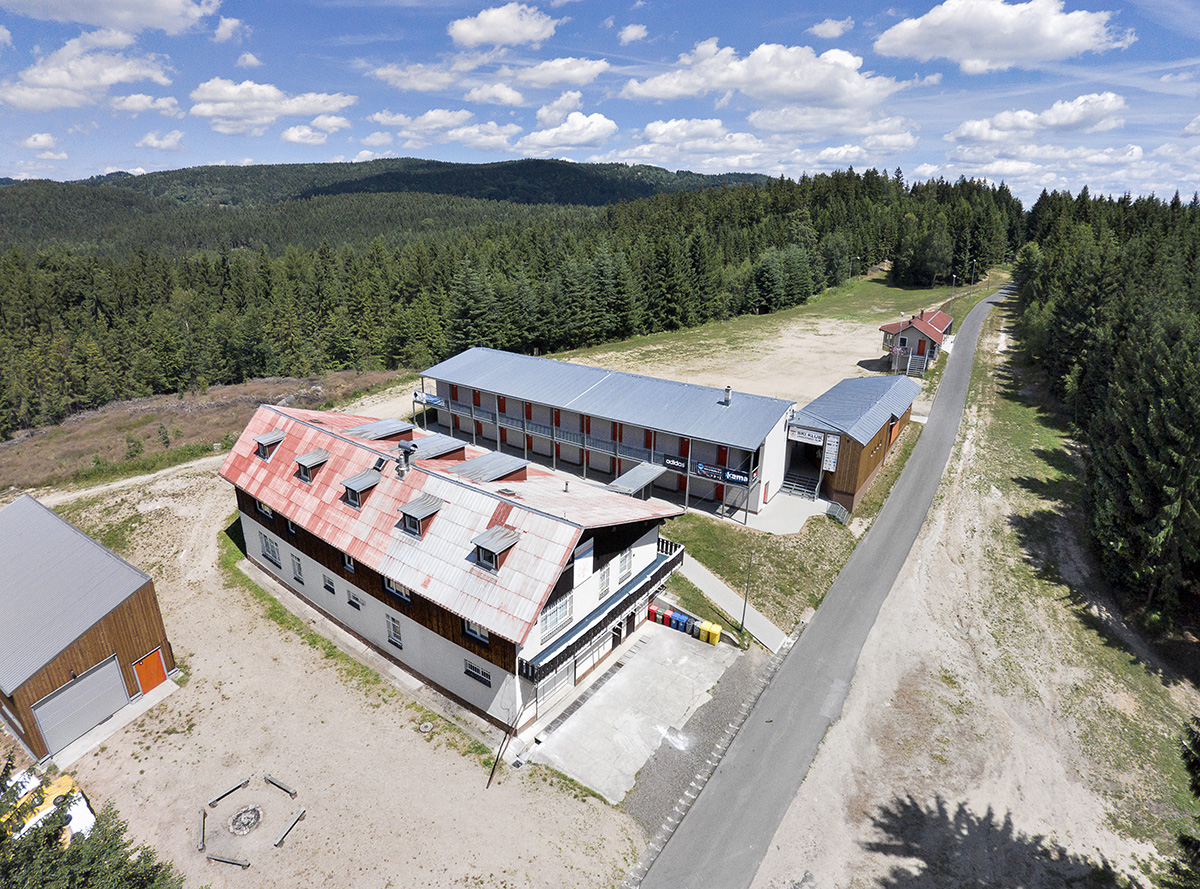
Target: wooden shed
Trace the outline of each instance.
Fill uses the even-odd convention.
[[[789,421],[789,471],[816,474],[814,488],[852,512],[864,496],[889,451],[910,418],[912,403],[921,390],[920,383],[905,376],[892,376],[845,379],[792,415]]]
[[[27,495],[0,509],[0,557],[6,569],[0,576],[0,717],[37,758],[49,757],[156,686],[176,667],[151,578]]]

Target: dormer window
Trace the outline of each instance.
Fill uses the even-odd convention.
[[[475,561],[482,568],[493,573],[498,571],[502,564],[508,551],[520,540],[520,532],[515,529],[501,525],[496,525],[474,538],[471,543],[475,546]]]
[[[399,508],[402,514],[401,521],[401,528],[410,535],[419,539],[423,536],[432,518],[445,502],[431,494],[425,493]]]
[[[297,475],[303,482],[311,484],[315,470],[329,460],[330,455],[328,451],[323,449],[317,449],[308,452],[296,458],[297,468]]]
[[[285,432],[280,429],[275,429],[270,432],[257,436],[253,440],[255,443],[257,456],[261,459],[269,461],[275,448],[285,437]]]
[[[379,482],[382,476],[378,469],[368,469],[342,481],[345,491],[345,502],[355,509],[360,509],[366,494]]]

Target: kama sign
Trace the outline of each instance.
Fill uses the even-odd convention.
[[[826,441],[824,449],[823,463],[822,467],[823,471],[836,471],[840,441],[840,437],[835,435],[829,435]]]
[[[663,462],[664,467],[670,470],[681,472],[687,472],[687,462],[685,458],[664,455]]]
[[[823,433],[812,430],[789,426],[788,431],[788,439],[795,441],[820,446],[824,443],[825,437]]]
[[[740,470],[726,469],[724,472],[724,478],[726,482],[737,485],[748,486],[750,482],[750,476],[748,472]]]

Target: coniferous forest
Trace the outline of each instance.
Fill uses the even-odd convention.
[[[190,390],[263,376],[301,376],[336,368],[421,368],[476,344],[529,353],[559,350],[791,306],[881,260],[891,260],[897,282],[917,287],[982,274],[1020,244],[1022,208],[1005,187],[967,181],[906,184],[900,172],[848,172],[731,185],[723,178],[673,177],[653,195],[598,205],[520,203],[451,195],[378,192],[378,177],[340,187],[323,180],[296,198],[296,183],[265,177],[260,167],[241,172],[218,167],[223,185],[178,174],[154,174],[87,184],[18,183],[0,191],[0,436],[122,398]],[[529,185],[542,169],[520,165],[523,192],[571,197],[591,187],[596,170],[576,165],[588,178],[571,184],[560,166],[550,166],[543,190]]]

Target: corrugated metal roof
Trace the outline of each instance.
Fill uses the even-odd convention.
[[[647,463],[640,463],[613,480],[605,487],[623,494],[631,495],[637,493],[653,482],[667,471],[665,466]]]
[[[385,418],[343,430],[344,433],[369,440],[376,440],[411,431],[416,428],[414,424],[393,418]]]
[[[367,469],[341,481],[342,486],[350,490],[360,493],[364,490],[374,487],[378,484],[382,476],[381,471],[374,469]]]
[[[585,366],[572,363],[475,347],[423,371],[425,377],[596,417],[750,450],[757,449],[793,406],[793,402],[735,391],[727,406],[722,389]]]
[[[907,411],[921,390],[920,384],[906,375],[854,378],[841,381],[816,399],[794,413],[789,425],[845,434],[862,444],[866,444],[894,417],[899,417]]]
[[[221,475],[260,502],[364,565],[404,585],[456,615],[479,624],[499,637],[523,643],[585,528],[659,519],[681,514],[682,509],[660,501],[640,501],[588,484],[574,484],[564,493],[562,481],[540,467],[528,467],[526,479],[485,483],[469,482],[446,471],[450,456],[436,463],[420,462],[401,478],[388,471],[357,510],[343,502],[340,478],[381,453],[371,442],[343,436],[343,431],[371,419],[262,405],[222,465]],[[521,534],[497,572],[488,571],[474,563],[474,538],[500,524]],[[397,527],[396,512],[425,494],[444,502],[418,539]],[[329,466],[306,485],[290,469],[296,456],[320,446],[330,452]],[[278,424],[288,431],[276,460],[264,461],[255,456],[254,436]],[[450,439],[468,457],[479,457],[488,451]],[[415,443],[447,436],[426,435],[417,430]]]
[[[502,525],[497,525],[472,539],[472,544],[496,554],[503,553],[520,541],[521,535],[519,531]]]
[[[146,575],[27,495],[0,509],[0,656],[0,689],[8,696],[149,580]],[[251,459],[262,464],[253,454],[255,442],[248,443]]]
[[[424,493],[407,503],[398,507],[404,515],[413,517],[418,520],[423,520],[436,513],[444,504],[443,500],[428,493]]]
[[[491,482],[512,474],[530,465],[530,461],[516,456],[497,452],[490,452],[479,457],[473,458],[453,467],[450,471],[463,478],[474,481]]]
[[[440,433],[435,433],[415,439],[411,444],[415,445],[414,455],[415,459],[434,459],[466,448],[466,443],[451,436]]]
[[[262,445],[268,447],[282,441],[285,436],[284,430],[280,429],[276,429],[258,436],[254,440],[256,444]]]
[[[309,469],[328,461],[330,455],[329,451],[321,448],[317,448],[297,457],[295,462],[299,465]]]

